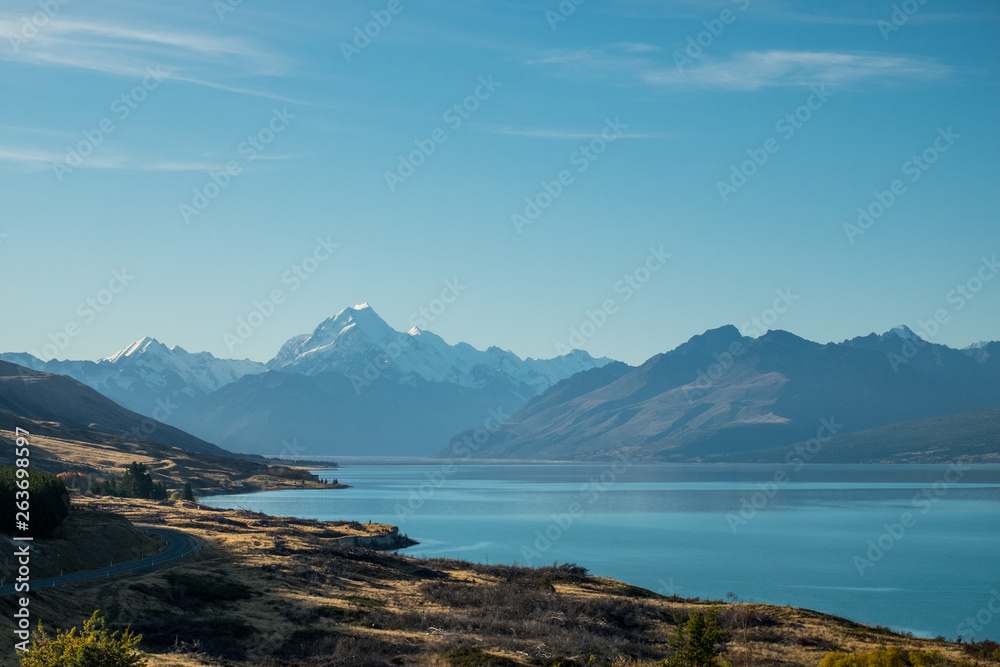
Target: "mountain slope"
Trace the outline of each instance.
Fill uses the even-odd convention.
[[[550,360],[524,359],[494,346],[483,352],[463,342],[452,346],[433,333],[414,328],[405,333],[395,331],[366,304],[345,309],[319,324],[313,332],[290,339],[269,363],[270,372],[244,377],[201,399],[187,403],[171,417],[173,424],[235,451],[264,454],[357,456],[362,455],[423,456],[435,453],[459,430],[494,424],[555,383],[574,374],[604,366],[610,362],[578,350]]]
[[[819,463],[1000,463],[1000,408],[995,407],[966,413],[905,422],[838,436],[822,443],[812,460]],[[789,451],[795,449],[794,445],[764,451],[723,456],[719,460],[770,463],[785,462]]]
[[[208,439],[240,452],[271,455],[325,456],[417,456],[433,454],[458,430],[496,424],[524,402],[520,394],[529,390],[524,386],[515,387],[501,379],[477,388],[466,388],[453,383],[428,382],[418,378],[404,384],[380,377],[361,388],[341,373],[327,372],[312,376],[271,371],[262,375],[246,377],[177,412],[175,422]]]
[[[611,372],[603,383],[591,376],[592,385],[573,389],[588,380],[584,373],[556,386],[520,410],[490,436],[477,455],[496,458],[597,459],[623,455],[639,460],[696,460],[790,444],[816,436],[823,419],[835,421],[839,434],[922,418],[959,413],[1000,405],[1000,371],[989,346],[972,351],[960,351],[922,341],[908,330],[860,338],[840,344],[817,344],[782,331],[772,331],[757,339],[743,338],[733,326],[709,331],[620,375]]]
[[[0,428],[13,431],[17,426],[26,427],[27,420],[34,424],[32,432],[41,432],[58,437],[71,436],[86,440],[92,435],[100,437],[121,437],[199,453],[230,457],[235,456],[225,450],[173,427],[142,416],[120,406],[96,391],[69,377],[35,371],[0,360]]]

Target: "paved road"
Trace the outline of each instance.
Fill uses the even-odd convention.
[[[170,544],[166,550],[152,556],[102,568],[43,579],[33,579],[29,581],[31,589],[48,588],[60,585],[98,578],[108,578],[113,575],[125,572],[151,570],[165,563],[185,557],[200,548],[201,542],[191,535],[174,529],[151,527],[141,527],[146,532],[163,537]],[[15,593],[15,584],[8,584],[0,587],[0,596]]]

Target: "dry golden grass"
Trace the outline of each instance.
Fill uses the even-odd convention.
[[[76,472],[86,475],[101,475],[119,474],[133,462],[145,464],[155,481],[162,481],[176,491],[187,481],[200,493],[251,492],[255,491],[312,488],[343,488],[343,486],[311,481],[287,479],[264,474],[267,465],[238,458],[226,458],[165,447],[151,443],[112,438],[108,438],[103,442],[91,442],[32,434],[30,439],[33,465],[48,472]],[[0,436],[10,439],[14,437],[13,432],[0,430]]]

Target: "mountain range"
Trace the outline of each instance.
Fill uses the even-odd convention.
[[[162,421],[168,421],[173,410],[171,406],[182,400],[195,399],[206,395],[246,375],[267,371],[265,364],[248,360],[233,360],[219,359],[207,352],[190,353],[178,346],[168,347],[153,338],[146,337],[108,357],[95,361],[43,360],[26,353],[0,353],[0,359],[37,371],[68,376],[88,386],[127,408],[144,415],[153,416]]]
[[[731,325],[708,331],[635,367],[576,351],[550,360],[524,359],[495,346],[482,351],[462,342],[452,346],[433,333],[415,328],[402,332],[392,329],[367,303],[345,309],[320,323],[312,332],[290,338],[268,362],[218,359],[208,353],[195,354],[145,338],[100,361],[43,361],[26,354],[3,354],[0,358],[40,372],[68,375],[129,409],[236,452],[286,456],[452,456],[474,436],[476,458],[593,460],[625,455],[637,461],[770,460],[788,446],[821,437],[832,442],[829,455],[842,444],[851,459],[877,460],[887,432],[871,430],[906,423],[909,435],[933,433],[949,443],[947,452],[960,453],[962,443],[945,432],[976,434],[980,455],[990,455],[992,415],[980,411],[1000,406],[1000,342],[982,342],[960,350],[928,342],[906,327],[836,343],[818,344],[784,331],[770,331],[757,338],[744,337]],[[921,456],[896,438],[889,459],[916,460]],[[949,417],[922,427],[919,420]]]
[[[1000,343],[986,343],[960,351],[925,341],[905,327],[837,343],[818,344],[783,331],[771,331],[758,338],[744,338],[734,326],[725,326],[694,337],[671,352],[657,355],[635,368],[615,363],[570,377],[526,404],[505,423],[476,440],[476,457],[563,460],[589,460],[625,457],[634,460],[717,460],[815,439],[825,443],[834,437],[889,425],[1000,406]],[[470,433],[462,433],[439,454],[451,457],[468,445]]]
[[[149,337],[99,361],[44,361],[23,353],[2,354],[1,359],[38,371],[67,375],[100,392],[125,407],[174,425],[235,452],[288,455],[430,455],[459,430],[495,423],[559,381],[579,372],[610,363],[578,350],[550,360],[524,359],[495,346],[482,351],[462,342],[452,346],[433,333],[414,328],[402,333],[391,328],[367,303],[345,309],[319,324],[312,332],[290,338],[269,362],[219,359],[208,353],[191,354],[179,347],[168,347]]]

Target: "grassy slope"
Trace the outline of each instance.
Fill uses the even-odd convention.
[[[615,581],[552,568],[540,569],[479,565],[450,560],[419,560],[344,546],[344,536],[389,535],[392,527],[282,519],[247,512],[211,510],[178,503],[80,499],[81,506],[121,512],[134,521],[179,527],[203,539],[206,546],[193,558],[159,571],[39,591],[31,606],[37,617],[54,626],[79,625],[97,607],[116,625],[130,624],[145,635],[144,648],[154,653],[153,666],[205,664],[223,658],[242,662],[274,660],[353,665],[607,665],[619,653],[649,660],[665,658],[673,614],[708,609],[708,603],[661,596]],[[957,658],[955,645],[901,636],[810,611],[761,605],[722,605],[722,621],[734,632],[726,656],[735,665],[816,665],[829,650],[860,651],[883,645],[938,649]],[[8,634],[11,600],[0,598],[0,634]]]
[[[249,491],[294,488],[336,488],[322,483],[285,479],[266,475],[266,465],[240,459],[193,452],[146,442],[138,442],[115,437],[90,434],[89,441],[72,438],[48,437],[34,434],[30,437],[32,465],[48,472],[76,472],[101,476],[110,473],[118,474],[133,461],[145,464],[155,481],[164,481],[169,488],[179,488],[188,480],[199,493],[217,493],[229,491]],[[12,432],[0,430],[0,462],[9,463],[13,460],[14,448],[10,441],[14,436]]]
[[[176,428],[148,418],[126,409],[89,387],[69,377],[34,371],[0,360],[0,428],[10,430],[17,426],[28,428],[24,421],[33,421],[33,433],[88,440],[91,434],[110,436],[127,436],[137,433],[145,440],[167,446],[219,456],[238,456]]]
[[[43,578],[104,567],[111,562],[120,563],[152,555],[162,550],[167,545],[159,538],[142,532],[121,515],[99,511],[74,508],[70,515],[54,532],[49,539],[34,541],[31,545],[31,571],[33,577]],[[16,545],[7,535],[0,535],[0,581],[10,583],[13,578],[15,564],[10,556],[14,551]]]

